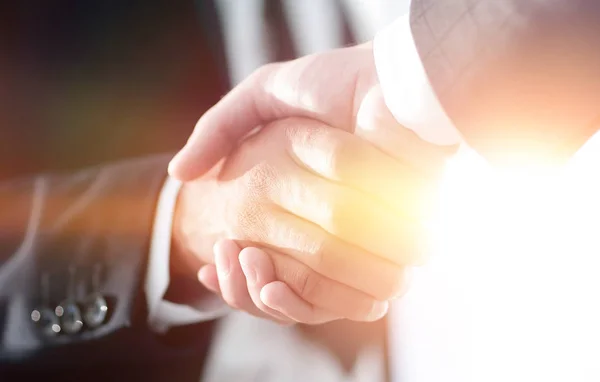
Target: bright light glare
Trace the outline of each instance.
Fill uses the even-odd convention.
[[[402,304],[402,333],[411,353],[405,361],[415,368],[446,382],[463,381],[483,382],[500,381],[600,381],[600,136],[591,140],[569,164],[559,169],[540,166],[516,169],[493,169],[471,150],[464,149],[449,163],[441,191],[440,205],[430,226],[436,248],[427,265],[415,271],[412,287]],[[439,376],[431,369],[442,363],[448,369]]]

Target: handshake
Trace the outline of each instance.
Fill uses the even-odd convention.
[[[412,131],[398,124],[386,106],[376,74],[370,43],[262,67],[227,95],[201,118],[187,144],[172,161],[169,168],[171,176],[184,182],[178,199],[173,230],[173,248],[179,267],[196,270],[199,281],[233,308],[285,324],[296,323],[317,324],[339,319],[374,322],[387,313],[389,301],[404,292],[406,268],[422,261],[427,251],[423,219],[432,202],[436,184],[446,159],[455,150],[449,146],[436,146],[422,140]]]

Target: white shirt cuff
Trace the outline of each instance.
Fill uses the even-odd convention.
[[[409,13],[395,21],[376,35],[373,46],[376,69],[386,104],[398,122],[404,126],[414,131],[421,139],[437,145],[453,145],[461,142],[461,136],[448,117],[438,100],[430,83],[415,45],[411,31]]]
[[[163,300],[164,295],[168,287],[170,280],[169,260],[171,244],[171,236],[173,220],[178,194],[181,187],[181,182],[168,177],[161,191],[157,205],[150,245],[148,264],[145,285],[145,291],[149,314],[148,321],[151,328],[158,332],[164,332],[173,326],[191,324],[214,319],[223,315],[228,311],[227,305],[223,303],[218,296],[212,295],[192,307]]]

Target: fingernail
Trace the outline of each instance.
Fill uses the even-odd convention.
[[[257,283],[257,278],[256,269],[246,260],[245,260],[243,256],[240,256],[240,265],[248,283],[253,284]]]
[[[221,254],[216,254],[215,259],[216,268],[219,275],[219,277],[226,277],[229,275],[231,268],[230,260],[228,256]]]
[[[376,301],[373,305],[373,306],[368,318],[369,321],[375,321],[381,319],[387,312],[389,307],[389,303],[386,301],[380,302],[382,301]]]

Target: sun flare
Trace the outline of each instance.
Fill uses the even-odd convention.
[[[438,333],[447,336],[449,351],[457,354],[453,368],[461,368],[471,376],[473,381],[592,381],[600,378],[600,135],[589,141],[570,162],[560,167],[537,165],[515,168],[493,168],[472,150],[463,149],[448,163],[435,215],[428,224],[434,249],[426,265],[415,270],[413,289],[408,293],[405,309],[421,310],[420,317],[440,317],[446,327]],[[410,319],[407,315],[409,321],[405,335],[412,336]],[[423,303],[428,298],[437,303]]]

